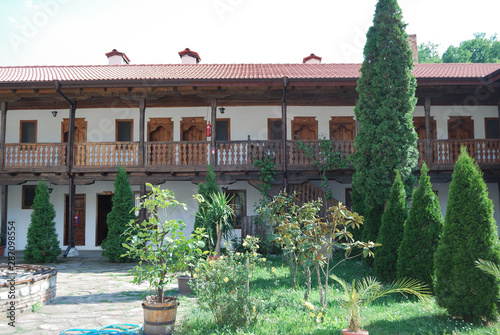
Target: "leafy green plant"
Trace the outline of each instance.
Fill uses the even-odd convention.
[[[348,331],[357,331],[360,329],[362,320],[361,309],[370,304],[375,300],[394,293],[407,294],[415,295],[421,301],[427,304],[430,297],[430,292],[427,286],[413,279],[404,279],[398,280],[387,286],[383,286],[379,281],[372,277],[366,277],[359,281],[353,280],[351,284],[333,274],[329,276],[342,286],[342,293],[339,299],[341,306],[348,310],[349,314],[348,318],[349,322]]]
[[[27,243],[24,252],[24,261],[27,263],[40,263],[55,262],[61,251],[56,231],[54,219],[56,215],[53,204],[50,201],[50,195],[47,184],[43,180],[37,183],[35,190],[35,195],[32,207],[31,220],[27,234]]]
[[[156,291],[160,303],[164,301],[164,288],[175,276],[177,272],[185,270],[188,266],[193,264],[196,256],[202,256],[204,244],[203,240],[206,236],[202,228],[197,228],[188,240],[183,232],[185,225],[181,220],[169,219],[173,211],[180,207],[186,209],[185,205],[177,201],[172,191],[155,187],[148,183],[147,187],[151,187],[151,192],[141,198],[141,204],[135,210],[146,209],[150,214],[149,219],[139,223],[134,219],[129,221],[128,228],[124,234],[126,240],[122,247],[126,250],[123,256],[139,259],[139,264],[130,271],[134,276],[132,283],[138,284],[149,282],[150,287]]]
[[[108,232],[106,237],[103,241],[101,247],[103,251],[102,254],[112,262],[130,262],[135,259],[127,257],[121,257],[127,250],[122,246],[126,238],[123,234],[127,228],[128,222],[136,218],[133,209],[135,205],[134,202],[134,194],[130,186],[127,173],[124,167],[119,166],[114,185],[114,194],[112,198],[113,205],[110,213],[108,214],[107,219]]]
[[[349,164],[348,160],[342,157],[341,153],[339,151],[335,150],[333,142],[323,137],[319,140],[318,152],[316,154],[314,145],[308,145],[304,142],[300,140],[296,140],[297,147],[304,152],[307,157],[312,160],[315,167],[319,170],[321,181],[321,186],[324,190],[325,196],[324,202],[329,199],[333,198],[328,182],[327,171],[335,169],[345,169]]]
[[[259,190],[264,200],[269,200],[269,195],[268,193],[271,189],[271,182],[273,182],[275,173],[276,173],[275,168],[274,158],[268,154],[264,154],[262,159],[255,158],[254,166],[259,167],[259,173],[258,171],[260,183]]]
[[[199,228],[204,228],[208,235],[206,239],[206,243],[205,250],[215,250],[215,241],[217,240],[215,222],[207,222],[201,217],[200,213],[208,206],[208,202],[207,201],[199,203],[198,211],[195,215],[194,229]],[[221,193],[221,190],[216,180],[216,175],[211,164],[209,164],[208,167],[207,174],[205,178],[205,182],[199,184],[197,194],[201,195],[204,199],[209,200],[212,195],[217,193]]]
[[[227,255],[223,255],[218,258],[210,258],[200,261],[195,269],[194,280],[191,286],[197,297],[199,303],[202,308],[210,311],[218,326],[224,326],[230,328],[247,325],[255,323],[258,315],[262,308],[262,302],[254,298],[249,295],[249,269],[248,265],[257,259],[258,255],[252,251],[249,253],[238,253],[228,248]]]
[[[208,199],[199,194],[195,195],[196,200],[200,203],[199,211],[195,214],[201,222],[203,222],[205,227],[208,227],[207,231],[210,236],[214,236],[212,230],[215,226],[215,234],[216,238],[215,249],[216,255],[220,257],[222,238],[229,238],[231,233],[234,229],[231,223],[231,218],[235,216],[234,211],[230,204],[230,199],[228,195],[221,193],[212,193]]]

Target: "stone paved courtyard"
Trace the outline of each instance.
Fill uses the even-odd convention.
[[[49,265],[57,267],[57,291],[56,298],[51,304],[45,305],[34,311],[28,311],[16,314],[15,328],[9,326],[5,315],[0,315],[0,334],[27,334],[31,335],[58,334],[62,331],[73,328],[93,329],[104,326],[128,323],[142,325],[143,321],[143,314],[141,303],[144,296],[148,295],[147,284],[135,285],[131,283],[132,276],[127,272],[134,264],[116,264],[108,262],[106,258],[102,257],[100,251],[80,251],[80,257],[67,258],[60,257],[57,263]],[[193,298],[181,297],[177,320],[181,322],[183,313],[190,305],[194,304]],[[20,253],[16,253],[17,263],[21,263],[22,257]],[[0,258],[0,263],[6,263],[6,258]],[[177,287],[176,281],[171,288]]]

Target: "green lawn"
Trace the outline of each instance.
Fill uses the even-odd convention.
[[[305,308],[303,301],[305,289],[303,276],[299,278],[297,288],[293,288],[289,274],[289,270],[281,256],[267,258],[264,266],[260,266],[254,273],[254,277],[251,294],[264,302],[264,308],[259,315],[258,320],[254,325],[234,330],[217,328],[210,313],[194,307],[187,313],[182,323],[176,330],[177,334],[290,334],[341,334],[341,329],[347,325],[346,314],[339,306],[335,298],[339,293],[340,286],[335,285],[329,295],[329,306],[324,315],[323,322],[317,322],[316,317],[311,317],[310,311]],[[493,325],[470,324],[449,317],[444,309],[440,308],[433,302],[427,309],[422,303],[400,296],[393,296],[377,301],[362,312],[364,316],[364,327],[372,334],[500,334],[500,322]],[[358,279],[368,275],[373,275],[372,271],[368,269],[359,261],[349,261],[341,264],[335,270],[335,274],[349,282],[354,278]],[[313,278],[313,288],[310,301],[319,309],[319,297],[315,284],[317,278]],[[273,274],[272,268],[276,269]]]

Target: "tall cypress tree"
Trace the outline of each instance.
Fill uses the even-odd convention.
[[[103,250],[103,256],[108,257],[110,261],[119,263],[122,262],[129,262],[132,260],[126,257],[121,257],[121,255],[125,254],[128,250],[121,245],[127,240],[123,235],[130,221],[136,218],[135,214],[133,210],[135,206],[134,195],[129,182],[127,173],[124,167],[120,165],[114,185],[114,194],[112,198],[113,205],[110,214],[109,212],[107,218],[108,232],[107,236],[103,241],[101,247]]]
[[[490,261],[499,265],[500,257],[500,247],[498,239],[498,228],[493,216],[493,203],[488,197],[487,187],[482,177],[482,172],[467,153],[463,146],[460,155],[456,163],[451,182],[442,236],[439,242],[435,257],[435,285],[434,289],[439,306],[445,307],[450,315],[461,317],[467,321],[479,321],[483,318],[493,320],[498,314],[497,307],[499,292],[499,283],[497,279],[474,266],[474,262],[479,259]]]
[[[27,234],[27,243],[24,252],[24,261],[27,263],[40,263],[55,262],[58,256],[61,252],[60,246],[54,220],[56,215],[53,204],[50,201],[50,195],[47,184],[42,180],[36,185],[34,201],[32,207],[31,220]]]
[[[397,277],[397,270],[398,252],[399,246],[403,237],[404,227],[405,222],[408,217],[408,208],[404,186],[401,180],[400,174],[396,170],[396,176],[387,202],[387,206],[382,217],[382,221],[377,242],[382,245],[375,249],[374,268],[378,278],[383,281],[389,282],[394,281]]]
[[[415,179],[412,174],[416,167],[419,153],[416,148],[417,137],[412,120],[412,115],[416,102],[415,94],[416,86],[416,79],[412,72],[413,67],[412,52],[409,46],[405,25],[402,21],[402,12],[396,0],[380,0],[377,4],[372,27],[367,31],[367,40],[364,50],[364,61],[361,68],[361,74],[357,87],[359,98],[357,105],[354,110],[356,117],[360,124],[360,129],[355,138],[355,152],[352,159],[355,171],[352,184],[353,192],[363,196],[357,198],[365,204],[354,204],[354,208],[364,208],[366,220],[363,236],[365,240],[376,241],[384,206],[389,194],[395,176],[394,172],[397,168],[406,187],[410,191]]]
[[[427,175],[428,169],[426,164],[424,163],[421,170],[421,175],[418,188],[414,191],[412,199],[412,205],[410,210],[408,219],[404,227],[404,232],[398,253],[397,270],[398,279],[407,278],[412,278],[417,279],[431,287],[434,270],[434,256],[442,230],[443,224],[443,218],[438,198],[433,191],[429,176]]]

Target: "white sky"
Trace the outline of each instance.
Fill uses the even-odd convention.
[[[302,58],[314,53],[323,58],[322,63],[360,63],[367,30],[372,23],[376,0],[179,0],[0,0],[0,66],[27,65],[94,65],[107,64],[105,53],[115,49],[126,53],[133,64],[181,63],[177,53],[187,47],[199,53],[203,63],[302,63]],[[499,31],[500,0],[399,0],[408,34],[417,34],[418,43],[429,42],[440,44],[442,52],[450,45],[458,46],[460,42],[472,38],[475,32],[485,32],[488,37]]]

